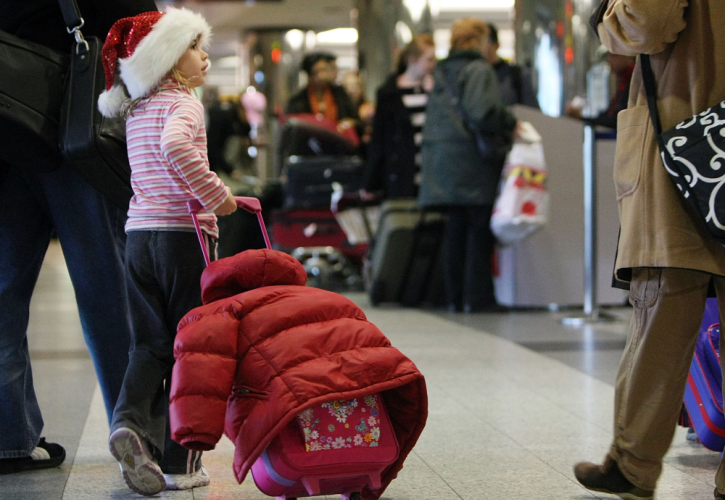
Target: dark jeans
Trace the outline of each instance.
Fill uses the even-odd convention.
[[[461,310],[464,306],[473,311],[496,305],[492,272],[492,261],[495,239],[490,229],[490,221],[493,207],[489,205],[475,205],[473,206],[448,206],[448,217],[444,239],[443,256],[444,260],[446,295],[449,306]]]
[[[111,425],[112,432],[121,427],[131,428],[149,444],[164,473],[175,474],[189,473],[200,468],[200,460],[190,461],[191,452],[170,439],[168,416],[169,396],[174,359],[173,348],[178,323],[190,310],[201,305],[200,278],[205,265],[197,237],[193,231],[129,231],[127,238],[125,269],[132,328],[132,338],[128,367]],[[186,469],[189,464],[194,470]],[[215,253],[213,247],[210,256]]]
[[[27,456],[38,443],[43,426],[43,420],[33,387],[27,337],[30,301],[52,233],[57,232],[74,289],[84,336],[93,361],[106,407],[109,421],[119,393],[128,361],[130,337],[123,274],[123,266],[125,210],[112,206],[69,167],[63,166],[53,173],[41,175],[6,169],[0,164],[0,178],[0,223],[0,387],[0,458]]]

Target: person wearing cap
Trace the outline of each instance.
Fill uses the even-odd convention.
[[[119,20],[110,29],[102,53],[107,88],[99,97],[98,108],[105,117],[125,115],[131,178],[134,194],[129,204],[125,269],[132,330],[132,343],[128,366],[110,427],[109,448],[120,465],[126,485],[141,495],[153,495],[165,489],[189,489],[209,484],[209,477],[201,462],[201,451],[188,450],[171,440],[168,410],[174,360],[173,346],[178,323],[187,312],[201,304],[200,278],[205,265],[186,202],[195,198],[203,207],[199,220],[205,244],[213,256],[218,236],[217,215],[226,215],[236,211],[236,204],[230,190],[209,167],[203,107],[192,90],[204,84],[209,63],[205,49],[212,31],[203,17],[186,9],[170,8],[164,13],[154,11]]]
[[[123,273],[126,209],[114,205],[82,179],[69,163],[58,162],[53,172],[42,174],[36,172],[32,163],[15,167],[1,158],[7,136],[0,139],[0,295],[3,310],[0,316],[0,475],[56,467],[63,463],[66,455],[62,445],[45,441],[41,434],[48,416],[42,414],[32,381],[43,373],[32,373],[27,333],[31,316],[30,305],[42,263],[53,235],[59,240],[72,282],[82,330],[95,370],[109,421],[120,390],[128,361],[130,338]],[[0,30],[69,55],[74,39],[68,34],[57,0],[26,0],[22,2],[0,2]],[[152,0],[77,0],[84,20],[83,35],[103,38],[116,20],[156,8]],[[57,390],[62,392],[68,389],[58,384]],[[52,363],[53,370],[60,365]]]

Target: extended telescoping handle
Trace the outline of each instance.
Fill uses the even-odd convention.
[[[262,215],[261,203],[257,198],[249,197],[242,197],[236,196],[234,199],[238,207],[252,213],[256,214],[262,231],[267,249],[272,249],[271,244]],[[197,214],[203,210],[201,203],[196,199],[192,199],[187,202],[188,210],[192,217],[196,231],[207,267],[210,263],[209,255],[198,220]]]

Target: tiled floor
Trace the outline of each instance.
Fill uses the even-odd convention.
[[[603,498],[580,487],[573,478],[572,464],[580,459],[598,460],[603,457],[611,436],[613,382],[624,342],[630,309],[610,310],[622,321],[579,327],[565,327],[558,320],[567,313],[529,312],[489,315],[444,314],[392,307],[372,308],[362,293],[349,295],[365,309],[367,316],[425,373],[429,389],[430,415],[426,429],[398,478],[383,495],[386,500],[520,499],[555,500]],[[45,436],[66,446],[68,458],[61,468],[0,477],[0,500],[116,499],[142,498],[127,489],[106,446],[108,429],[91,362],[85,349],[73,297],[59,247],[51,246],[33,301],[30,341],[36,387],[46,422]],[[714,472],[720,456],[685,441],[685,429],[679,429],[669,454],[656,497],[661,500],[703,500],[712,498]],[[163,492],[159,497],[183,499],[261,500],[266,497],[257,490],[250,478],[240,487],[232,478],[233,445],[226,439],[215,450],[203,456],[213,481],[209,487],[187,492]]]

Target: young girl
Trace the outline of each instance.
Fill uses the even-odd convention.
[[[237,207],[229,190],[209,168],[202,106],[191,90],[202,85],[209,65],[207,53],[201,48],[208,43],[211,29],[201,16],[185,9],[169,9],[166,13],[149,12],[115,22],[102,49],[107,90],[99,97],[99,108],[106,117],[126,113],[127,141],[134,195],[129,205],[125,270],[132,325],[132,339],[128,368],[112,420],[109,444],[112,453],[119,462],[125,482],[133,490],[144,495],[153,495],[165,489],[185,489],[208,485],[209,478],[200,461],[200,453],[188,451],[170,439],[168,420],[168,395],[172,384],[173,346],[178,321],[190,310],[201,305],[200,278],[204,263],[186,203],[193,198],[197,198],[209,213],[199,217],[212,254],[218,234],[215,215],[231,214]]]

